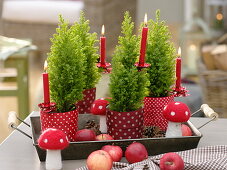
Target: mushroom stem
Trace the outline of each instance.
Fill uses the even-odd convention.
[[[107,133],[107,129],[106,120],[106,115],[100,115],[100,129],[101,133]]]
[[[166,133],[166,137],[181,137],[182,136],[181,123],[177,122],[173,122],[169,121],[168,124],[167,130]]]
[[[46,169],[49,170],[58,170],[62,169],[62,165],[61,154],[61,150],[47,150],[46,161]]]

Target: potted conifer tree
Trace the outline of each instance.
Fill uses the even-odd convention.
[[[166,130],[167,125],[167,121],[163,118],[162,113],[164,106],[170,102],[174,100],[173,90],[172,87],[175,81],[175,62],[176,54],[175,49],[173,45],[170,41],[171,37],[168,28],[165,24],[165,22],[160,20],[160,10],[156,10],[156,20],[150,20],[148,23],[149,30],[148,37],[146,55],[146,62],[152,65],[147,69],[148,77],[150,82],[149,89],[149,94],[144,100],[144,126],[159,126],[162,130]]]
[[[134,65],[139,54],[139,44],[138,37],[133,34],[134,23],[132,22],[128,11],[127,13],[126,11],[122,25],[122,36],[119,36],[119,44],[116,48],[112,61],[112,72],[110,76],[110,91],[111,97],[109,107],[107,110],[107,129],[108,133],[115,139],[119,139],[142,138],[143,111],[142,107],[143,99],[146,95],[147,90],[146,87],[148,84],[148,80],[146,76],[146,72],[143,70],[139,72]]]
[[[85,19],[85,15],[82,11],[80,17],[78,24],[77,22],[72,26],[73,34],[76,36],[78,36],[82,46],[82,52],[85,58],[84,59],[85,61],[83,67],[84,67],[83,71],[84,81],[85,82],[83,94],[84,96],[83,100],[79,101],[76,105],[78,106],[79,112],[80,113],[90,113],[90,109],[91,105],[94,101],[96,96],[96,88],[95,86],[99,80],[100,76],[101,76],[97,67],[96,64],[99,57],[97,53],[98,49],[98,47],[94,45],[97,43],[97,34],[95,33],[89,33],[90,29],[89,22],[90,21]]]
[[[61,15],[59,16],[60,21],[59,26],[56,30],[56,32],[51,39],[52,45],[47,59],[48,61],[48,71],[50,83],[50,89],[51,99],[56,105],[56,109],[48,112],[44,110],[41,110],[41,118],[42,130],[49,128],[57,128],[64,131],[67,135],[70,141],[75,141],[75,134],[77,130],[78,111],[75,106],[75,101],[80,101],[83,97],[82,92],[84,88],[84,73],[83,75],[84,67],[84,56],[82,50],[82,46],[79,35],[75,36],[74,31],[64,19],[63,19]]]

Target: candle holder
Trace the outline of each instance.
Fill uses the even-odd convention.
[[[175,88],[173,92],[175,97],[186,97],[190,95],[191,94],[187,94],[189,91],[185,88],[187,87],[184,87],[180,86],[179,88]]]
[[[101,62],[99,63],[97,63],[97,67],[100,68],[104,69],[103,73],[111,73],[112,68],[107,68],[111,66],[111,64],[106,62],[104,63],[106,64],[102,64]]]
[[[38,106],[40,109],[41,110],[49,113],[55,111],[56,111],[56,103],[52,102],[48,103],[42,103],[38,104]]]
[[[136,63],[135,64],[135,65],[140,72],[143,68],[147,68],[150,67],[150,64],[147,63],[141,64],[138,62]]]

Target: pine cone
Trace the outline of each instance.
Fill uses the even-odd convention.
[[[152,138],[165,137],[165,132],[161,130],[160,129],[159,127],[155,126],[145,126],[143,132],[143,137],[146,138]]]
[[[96,134],[97,135],[101,134],[101,131],[99,129],[99,124],[96,124],[94,120],[90,120],[86,122],[85,128],[88,129],[93,130]]]
[[[154,126],[145,126],[143,130],[143,137],[148,138],[152,138],[154,135]]]

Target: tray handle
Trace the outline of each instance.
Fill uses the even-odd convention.
[[[204,111],[203,112],[206,117],[212,119],[208,121],[196,129],[199,129],[206,125],[212,121],[217,120],[219,116],[218,117],[218,113],[217,113],[207,104],[202,104],[199,110],[198,110],[191,115],[193,115],[200,111]]]
[[[13,127],[16,127],[16,120],[17,120],[16,116],[16,112],[12,111],[11,110],[8,114],[8,127],[11,129],[13,129]]]
[[[25,124],[30,127],[30,125],[25,122],[17,117],[16,114],[16,112],[12,111],[11,110],[8,114],[8,126],[10,129],[14,129],[18,131],[24,135],[30,138],[31,140],[32,138],[32,137],[23,131],[18,128],[17,129],[16,122],[17,119],[21,121]]]
[[[218,119],[218,115],[211,107],[210,108],[208,104],[202,104],[201,107],[201,109],[204,113],[207,118],[212,118],[210,119],[217,120]]]

